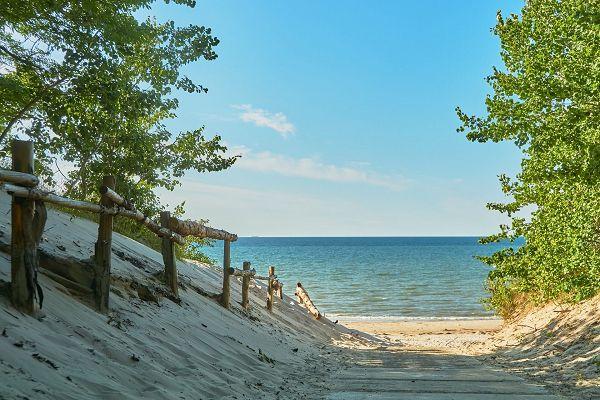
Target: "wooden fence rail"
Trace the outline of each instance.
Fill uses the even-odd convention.
[[[268,282],[266,308],[272,312],[275,291],[283,301],[283,285],[277,278],[274,267],[270,266],[268,276],[259,276],[248,261],[244,261],[242,270],[231,267],[231,243],[238,239],[237,235],[190,220],[181,220],[173,216],[167,210],[160,214],[160,224],[139,211],[132,202],[115,191],[116,181],[114,176],[105,176],[99,189],[101,198],[99,204],[67,198],[37,187],[40,181],[34,174],[33,142],[16,140],[12,144],[12,170],[0,170],[0,189],[12,195],[11,216],[11,299],[15,307],[29,314],[35,314],[42,305],[43,294],[37,280],[38,267],[41,254],[46,265],[49,259],[54,260],[48,274],[92,294],[97,310],[106,314],[109,308],[110,278],[112,251],[113,218],[119,216],[132,219],[143,225],[162,239],[161,249],[164,265],[164,280],[174,295],[178,298],[178,286],[175,253],[175,244],[186,245],[185,236],[223,240],[223,285],[220,303],[226,308],[230,308],[230,276],[242,277],[242,307],[248,310],[250,280],[263,280]],[[46,219],[46,202],[67,208],[99,214],[98,236],[92,262],[83,260],[55,261],[53,255],[40,251],[39,246]],[[316,309],[307,294],[300,297],[311,313]],[[80,271],[73,265],[80,265]]]
[[[208,227],[198,222],[189,220],[181,220],[171,216],[169,227],[173,230],[184,236],[194,236],[200,238],[208,238],[233,242],[237,240],[237,235],[221,230]]]
[[[47,202],[68,208],[95,213],[103,215],[103,214],[116,216],[118,215],[135,220],[145,226],[160,237],[165,237],[180,244],[185,244],[185,239],[180,235],[168,229],[163,228],[157,223],[138,211],[132,211],[119,207],[110,207],[85,201],[75,200],[60,196],[44,190],[33,188],[27,188],[7,183],[3,183],[2,188],[14,197],[18,197]]]
[[[300,282],[298,282],[295,294],[298,298],[300,303],[305,305],[307,309],[316,319],[320,319],[321,315],[320,313],[310,298],[308,294]]]
[[[0,182],[8,182],[16,184],[22,186],[31,187],[36,187],[39,183],[39,179],[34,175],[27,173],[15,171],[7,170],[0,170]]]

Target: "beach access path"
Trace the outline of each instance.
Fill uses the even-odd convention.
[[[346,369],[339,370],[332,378],[332,392],[325,398],[329,400],[360,400],[364,399],[381,400],[494,400],[558,400],[563,398],[548,393],[543,386],[531,383],[494,367],[485,365],[474,357],[433,351],[409,351],[391,350],[384,347],[378,350],[370,350],[354,351],[354,365]]]
[[[565,397],[553,395],[541,384],[529,382],[522,377],[504,370],[483,360],[472,347],[490,340],[492,334],[500,328],[501,320],[467,320],[466,321],[358,322],[343,324],[354,331],[371,335],[368,341],[359,340],[339,345],[346,348],[342,366],[332,374],[329,394],[325,398],[329,400],[360,400],[364,399],[381,400],[509,400],[559,400]]]

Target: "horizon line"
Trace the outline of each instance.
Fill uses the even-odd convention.
[[[488,235],[313,235],[292,235],[288,236],[280,235],[238,235],[239,238],[251,238],[255,237],[264,238],[447,238],[474,237],[484,237],[489,236],[494,234],[490,234]]]

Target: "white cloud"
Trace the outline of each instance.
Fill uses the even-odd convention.
[[[286,115],[280,112],[274,113],[259,108],[255,108],[249,104],[245,104],[241,105],[231,106],[241,111],[239,118],[245,122],[252,123],[257,126],[270,128],[285,137],[295,132],[295,126],[290,122],[288,120]]]
[[[308,179],[347,183],[361,183],[385,188],[396,191],[402,189],[406,184],[406,180],[401,177],[394,177],[378,174],[367,170],[325,163],[313,158],[294,158],[266,151],[256,153],[244,146],[231,149],[234,153],[242,156],[233,167],[253,171],[277,173],[286,176],[300,177]]]
[[[263,235],[286,236],[295,232],[302,233],[317,234],[315,228],[331,217],[332,211],[328,203],[324,201],[320,197],[305,193],[296,193],[285,191],[254,189],[201,182],[199,177],[183,179],[182,189],[171,192],[164,190],[159,191],[162,199],[172,205],[178,204],[187,200],[185,217],[193,219],[208,218],[210,226],[230,231],[240,235]]]

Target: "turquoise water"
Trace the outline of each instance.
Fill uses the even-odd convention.
[[[477,237],[396,237],[296,238],[247,237],[232,243],[231,252],[232,265],[240,269],[243,261],[250,261],[259,274],[266,275],[269,264],[275,266],[277,276],[283,281],[285,294],[292,295],[297,281],[302,283],[319,309],[329,316],[347,319],[461,318],[491,316],[482,306],[480,300],[486,296],[484,284],[489,268],[473,257],[488,254],[503,248],[503,244],[479,245]],[[213,247],[202,247],[205,253],[222,265],[223,244],[219,242]]]

